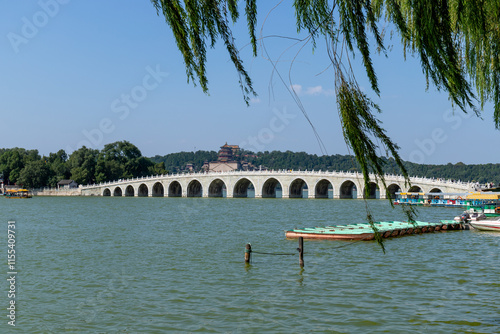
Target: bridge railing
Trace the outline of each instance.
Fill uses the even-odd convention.
[[[248,171],[232,171],[210,172],[198,172],[180,173],[163,175],[154,175],[104,182],[98,184],[84,185],[79,186],[84,189],[114,185],[118,185],[126,183],[136,182],[142,180],[150,180],[170,178],[197,177],[195,176],[213,176],[236,175],[278,175],[293,174],[298,176],[303,175],[333,176],[342,177],[363,178],[362,174],[358,172],[342,171],[330,171],[312,170],[296,171],[294,170],[280,169],[278,170],[268,170],[264,171],[260,170]],[[432,184],[439,186],[445,186],[456,187],[466,189],[472,189],[474,185],[470,182],[463,182],[459,180],[440,179],[420,177],[410,177],[411,183]],[[385,178],[394,181],[404,182],[405,180],[404,175],[386,174]],[[370,173],[370,178],[375,179],[375,175]]]

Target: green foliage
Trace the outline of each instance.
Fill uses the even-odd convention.
[[[33,161],[40,160],[40,157],[37,150],[26,150],[22,148],[15,148],[11,149],[6,149],[0,156],[0,170],[4,175],[4,181],[6,184],[17,183],[19,178],[22,170],[26,164]]]
[[[451,100],[464,111],[471,108],[478,112],[474,105],[475,96],[467,79],[467,75],[469,74],[464,61],[472,55],[463,54],[462,45],[464,38],[470,38],[468,33],[464,34],[463,29],[468,30],[474,27],[474,23],[463,19],[463,14],[458,12],[466,1],[432,0],[417,1],[413,0],[400,0],[398,1],[388,1],[391,5],[392,16],[387,17],[390,21],[397,16],[399,18],[392,21],[398,29],[403,44],[407,50],[420,58],[422,69],[427,79],[431,79],[438,89],[444,89],[449,95]],[[486,6],[480,1],[470,1],[476,9],[480,11]]]
[[[161,162],[156,163],[148,168],[148,171],[150,175],[163,175],[168,174],[168,172],[165,167],[165,163],[163,161]]]
[[[217,152],[213,151],[199,151],[195,152],[184,152],[174,153],[163,156],[156,155],[156,156],[150,159],[156,163],[164,162],[164,168],[171,173],[177,173],[182,172],[186,169],[186,165],[189,163],[193,164],[195,171],[200,171],[202,166],[205,161],[213,161],[217,160]]]
[[[97,150],[87,148],[84,146],[79,149],[73,152],[68,159],[67,163],[72,179],[79,184],[91,184],[95,183],[95,174],[97,158],[99,151]]]
[[[222,39],[231,60],[237,71],[240,78],[239,82],[242,90],[245,102],[249,102],[249,95],[256,95],[253,89],[251,80],[244,67],[234,40],[230,26],[237,21],[239,14],[236,0],[224,0],[220,1],[210,0],[201,1],[197,0],[151,0],[158,13],[162,12],[168,25],[172,31],[178,47],[183,56],[188,80],[198,80],[204,92],[208,92],[208,80],[206,76],[206,45],[214,46],[218,38]],[[251,41],[255,56],[257,51],[255,33],[256,15],[257,11],[256,0],[246,0],[245,10]]]
[[[275,151],[255,152],[240,150],[240,158],[259,168],[259,166],[272,170],[315,170],[332,171],[363,172],[355,156],[345,155],[323,155],[309,154],[305,152]],[[485,164],[467,165],[461,162],[455,164],[433,165],[425,165],[401,161],[410,176],[415,177],[424,177],[440,179],[449,179],[466,182],[478,182],[482,184],[492,182],[496,184],[500,183],[500,164]],[[156,156],[150,159],[155,162],[164,161],[170,171],[174,173],[185,170],[186,164],[193,163],[196,171],[200,171],[204,161],[216,161],[217,153],[213,151],[198,151],[196,152],[184,152],[168,154],[164,156]],[[400,174],[400,169],[394,158],[380,158],[379,163],[384,174]]]
[[[29,161],[20,172],[19,177],[17,181],[21,186],[28,188],[39,188],[44,186],[48,183],[50,172],[50,170],[46,163],[40,160],[35,161]]]
[[[168,170],[172,173],[185,172],[187,164],[193,164],[194,171],[200,171],[205,161],[216,161],[218,152],[212,151],[182,152],[148,158],[142,156],[138,148],[126,141],[106,145],[102,151],[82,147],[74,152],[68,157],[64,150],[60,150],[56,153],[50,153],[48,157],[40,157],[37,151],[18,148],[8,149],[0,149],[0,173],[4,174],[5,184],[17,184],[29,187],[55,186],[61,179],[71,179],[80,184],[90,184],[111,181],[123,178],[168,174]],[[341,171],[362,172],[362,168],[353,155],[319,155],[289,151],[255,152],[240,150],[240,158],[259,168],[269,169]],[[482,183],[500,183],[500,164],[467,165],[461,162],[455,164],[435,165],[423,165],[407,162],[402,162],[409,176],[449,179]],[[377,161],[379,167],[368,166],[369,171],[373,173],[373,168],[380,168],[384,174],[399,174],[400,169],[394,158],[381,158]]]
[[[384,145],[393,155],[398,168],[401,169],[404,176],[408,181],[408,176],[404,165],[397,152],[398,146],[393,143],[380,126],[378,121],[373,115],[371,110],[380,111],[377,105],[371,102],[369,98],[362,92],[357,85],[341,79],[337,87],[337,100],[339,112],[346,141],[353,150],[363,174],[365,186],[365,192],[369,191],[370,178],[369,173],[374,172],[380,179],[385,189],[387,188],[385,183],[383,166],[385,161],[376,154],[377,146],[373,142],[370,135],[380,140]]]
[[[68,157],[64,150],[60,150],[56,153],[50,153],[48,157],[44,157],[42,158],[49,167],[50,173],[48,184],[49,187],[56,187],[58,182],[64,179],[69,179],[71,174],[67,163]]]
[[[126,178],[140,177],[152,174],[166,174],[165,166],[162,162],[156,164],[142,155],[139,149],[134,145],[126,141],[107,144],[101,151],[83,147],[73,152],[69,157],[64,150],[60,150],[56,153],[50,153],[49,156],[40,157],[37,150],[27,150],[19,148],[7,149],[0,149],[0,173],[4,173],[4,183],[9,184],[17,184],[28,188],[55,187],[60,180],[71,179],[80,184],[91,184],[97,182],[103,182]]]
[[[99,154],[97,158],[96,169],[96,182],[104,182],[110,180],[114,180],[145,176],[149,175],[149,168],[153,166],[153,162],[143,157],[139,149],[134,145],[127,141],[122,141],[105,145],[103,149]]]

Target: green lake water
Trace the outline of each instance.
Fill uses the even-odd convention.
[[[37,197],[25,200],[0,198],[0,211],[4,285],[1,290],[0,333],[381,333],[500,333],[500,233],[469,231],[441,232],[387,239],[385,255],[375,242],[304,241],[305,266],[302,270],[298,265],[297,240],[285,240],[284,229],[364,222],[366,214],[365,202],[360,200],[177,198]],[[9,298],[7,255],[8,249],[7,223],[14,220],[16,225],[15,298]],[[376,220],[404,220],[399,207],[393,208],[385,200],[369,200],[367,205]],[[420,208],[418,218],[423,221],[452,219],[462,210],[449,208]],[[244,265],[245,243],[251,243],[254,252],[291,253],[295,255],[252,254],[252,265]],[[9,303],[15,299],[15,327],[8,325]]]

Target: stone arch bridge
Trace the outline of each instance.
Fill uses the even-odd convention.
[[[370,176],[371,181],[367,196],[365,195],[363,178],[362,174],[349,172],[298,171],[285,170],[277,171],[239,171],[161,175],[114,181],[91,185],[81,186],[81,195],[86,196],[124,196],[155,197],[224,197],[231,198],[244,197],[267,198],[346,198],[386,198],[386,194],[381,183],[376,181],[374,175]],[[393,194],[397,192],[423,192],[464,193],[472,190],[473,184],[448,180],[411,177],[411,187],[407,186],[403,177],[398,175],[386,175],[385,179],[389,192]]]

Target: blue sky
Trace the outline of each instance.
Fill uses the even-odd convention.
[[[321,154],[321,149],[309,124],[287,90],[290,84],[294,84],[303,105],[325,146],[327,154],[348,154],[343,138],[335,102],[333,74],[321,40],[315,52],[309,44],[301,50],[288,39],[264,38],[265,48],[273,60],[281,59],[277,67],[286,83],[280,81],[261,45],[258,57],[252,58],[244,18],[234,26],[236,41],[259,96],[247,107],[243,100],[236,73],[221,42],[208,52],[209,96],[187,81],[184,64],[168,26],[148,0],[116,1],[41,0],[4,2],[0,23],[0,70],[3,75],[0,81],[2,132],[0,147],[38,149],[42,155],[64,149],[69,153],[83,145],[101,149],[105,144],[120,140],[127,140],[138,146],[145,156],[195,150],[216,150],[226,142],[254,151],[290,150]],[[400,153],[403,159],[419,163],[497,163],[498,159],[491,147],[500,137],[493,124],[491,105],[485,108],[482,119],[454,110],[446,94],[438,91],[431,84],[428,90],[418,61],[410,56],[405,62],[397,40],[387,40],[386,44],[395,44],[387,57],[374,53],[373,58],[379,81],[381,93],[380,98],[372,92],[357,57],[354,61],[358,81],[363,89],[384,111],[379,117],[388,134],[401,148]],[[261,36],[279,35],[297,37],[293,12],[290,5],[285,2],[268,16]],[[263,2],[259,4],[258,33],[274,2]]]

